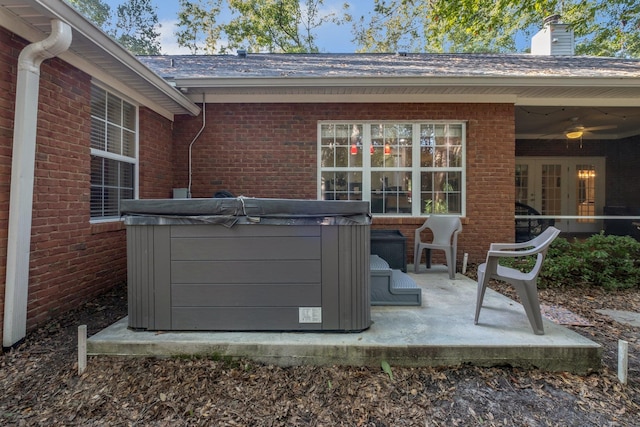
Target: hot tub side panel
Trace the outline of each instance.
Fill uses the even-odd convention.
[[[357,331],[370,327],[369,254],[369,225],[336,226],[306,225],[297,226],[245,224],[227,228],[220,225],[191,225],[128,226],[129,294],[129,327],[136,329],[163,330],[322,330]]]
[[[319,226],[286,226],[240,225],[229,228],[213,225],[192,225],[188,226],[171,226],[171,264],[172,328],[176,330],[230,330],[319,329],[316,323],[299,323],[299,307],[321,307],[321,238]]]
[[[360,331],[368,328],[371,324],[370,311],[370,269],[369,262],[370,240],[370,228],[366,226],[344,226],[340,227],[323,227],[323,253],[322,257],[323,279],[323,306],[324,330]]]
[[[163,226],[127,226],[127,265],[128,287],[128,319],[129,327],[133,329],[166,330],[171,329],[171,316],[170,307],[171,303],[170,290],[170,228]]]

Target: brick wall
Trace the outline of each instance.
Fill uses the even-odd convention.
[[[172,132],[172,122],[146,108],[139,108],[139,115],[140,131],[139,138],[140,142],[139,153],[139,179],[140,183],[139,192],[139,198],[171,198],[173,185]]]
[[[126,281],[126,239],[124,227],[121,221],[91,224],[89,211],[90,191],[90,76],[56,58],[44,62],[41,68],[35,174],[27,327],[31,329],[60,313],[74,308],[117,284]],[[16,72],[17,56],[26,43],[0,28],[0,124],[0,245],[0,313],[4,312],[4,279],[6,275],[6,255]],[[173,181],[171,156],[172,122],[142,107],[140,113],[140,197],[169,197]],[[0,315],[0,334],[3,319]]]
[[[506,104],[410,104],[207,104],[206,129],[192,147],[193,168],[192,181],[192,197],[211,197],[217,190],[226,189],[237,195],[256,197],[273,197],[315,199],[317,192],[317,123],[321,120],[467,120],[467,216],[463,220],[464,228],[459,240],[459,261],[464,252],[469,252],[470,262],[478,262],[484,259],[489,243],[495,241],[511,241],[513,237],[514,172],[515,154],[514,106]],[[189,145],[202,126],[202,118],[181,117],[176,120],[174,133],[175,187],[188,187],[188,159]],[[412,263],[413,243],[413,232],[425,218],[397,218],[375,217],[373,223],[374,228],[400,229],[408,239],[408,252]]]

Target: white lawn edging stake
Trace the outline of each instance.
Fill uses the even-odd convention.
[[[468,253],[464,253],[463,259],[462,274],[465,274],[467,269],[468,257]]]
[[[80,325],[78,328],[78,375],[81,375],[85,372],[87,364],[87,325]]]
[[[623,340],[618,340],[618,377],[621,383],[626,385],[628,376],[628,342]]]

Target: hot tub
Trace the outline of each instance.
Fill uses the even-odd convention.
[[[138,330],[285,331],[361,331],[370,327],[370,219],[368,202],[354,201],[328,201],[242,198],[144,200],[123,201],[121,211],[125,218],[127,234],[128,299],[128,327]]]

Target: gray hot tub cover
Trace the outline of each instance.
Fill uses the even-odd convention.
[[[139,224],[158,225],[203,223],[210,224],[218,224],[230,227],[238,223],[250,224],[299,225],[370,225],[369,201],[327,201],[313,200],[249,198],[241,196],[236,198],[190,199],[159,199],[125,200],[121,201],[121,215],[125,216],[125,225]]]

